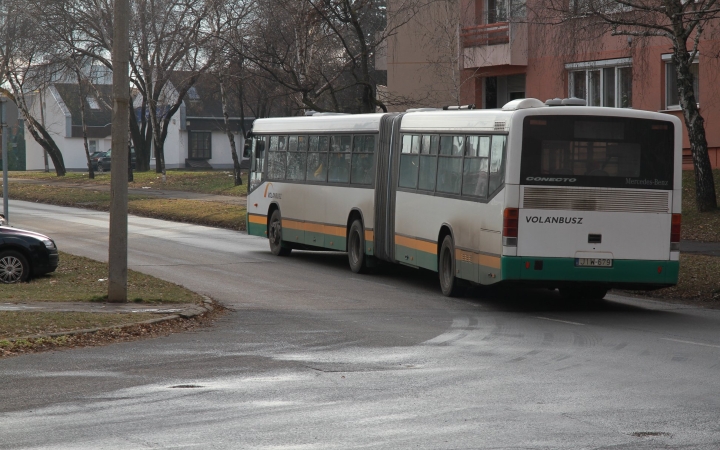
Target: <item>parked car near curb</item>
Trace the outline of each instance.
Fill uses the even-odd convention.
[[[9,284],[27,281],[32,276],[38,276],[55,271],[59,262],[58,250],[53,240],[46,236],[38,233],[6,226],[0,226],[0,283]]]
[[[112,149],[107,151],[96,156],[91,162],[93,166],[93,169],[99,173],[102,173],[111,170],[111,155]],[[134,170],[136,166],[136,159],[134,149],[131,149],[131,166]]]

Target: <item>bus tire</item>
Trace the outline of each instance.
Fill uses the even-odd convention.
[[[284,246],[282,239],[282,222],[280,210],[276,209],[271,216],[270,222],[268,228],[268,238],[269,240],[271,253],[277,256],[288,256],[291,252],[291,248]]]
[[[365,243],[363,227],[360,220],[354,220],[350,228],[348,235],[348,259],[351,270],[355,273],[367,273],[368,269],[368,259],[365,253]]]
[[[456,267],[454,245],[452,237],[450,235],[446,235],[442,243],[440,251],[438,269],[440,284],[443,295],[450,297],[455,297],[461,295],[461,289],[459,285],[459,280],[455,277]]]

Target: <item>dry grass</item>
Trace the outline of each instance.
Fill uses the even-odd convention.
[[[636,291],[632,293],[675,303],[688,304],[709,308],[720,309],[720,277],[716,274],[720,273],[720,258],[709,256],[690,254],[681,254],[679,280],[676,286],[649,292]]]
[[[238,230],[246,230],[246,208],[236,205],[214,202],[178,199],[158,199],[153,198],[129,201],[129,210],[132,214],[160,219]]]
[[[237,230],[244,230],[246,226],[245,219],[247,210],[242,206],[223,203],[181,199],[159,199],[153,196],[129,195],[128,206],[129,213],[141,216]],[[110,193],[108,192],[76,188],[68,188],[46,185],[12,183],[9,192],[12,199],[22,200],[64,206],[80,207],[102,211],[108,211],[110,203]]]
[[[36,312],[0,311],[0,340],[42,334],[115,326],[139,322],[157,318],[156,314],[146,313],[120,314],[114,313],[64,312]]]
[[[711,212],[701,213],[698,212],[695,205],[695,180],[693,171],[684,171],[683,175],[682,212],[683,216],[682,221],[682,239],[687,240],[694,240],[706,242],[720,242],[720,209]],[[720,170],[713,170],[716,188],[716,193],[720,195]]]
[[[96,332],[54,337],[19,339],[13,341],[0,339],[0,358],[51,350],[58,350],[83,347],[106,345],[111,343],[132,341],[168,335],[173,333],[193,330],[210,325],[219,317],[225,313],[224,309],[216,305],[215,311],[189,319],[183,319],[179,318],[150,324],[144,323],[137,323],[125,326],[102,329]],[[125,319],[119,325],[125,324],[130,317],[140,321],[142,316],[138,315],[131,316],[118,314],[121,320]]]
[[[128,188],[135,188],[150,187],[158,189],[163,189],[185,191],[219,195],[236,196],[245,196],[247,192],[247,174],[243,174],[243,185],[234,186],[232,171],[203,171],[169,170],[166,174],[166,181],[162,183],[162,176],[154,172],[134,172],[134,181],[128,184]],[[89,179],[88,174],[80,172],[69,172],[63,177],[57,177],[54,173],[36,172],[10,172],[8,177],[15,178],[54,181],[58,181],[88,185],[110,185],[110,173],[95,174],[95,179]]]
[[[59,267],[55,272],[32,280],[28,283],[22,283],[0,286],[1,297],[3,302],[24,302],[41,301],[46,302],[103,301],[107,293],[107,264],[95,261],[87,258],[61,253]],[[202,297],[178,285],[130,270],[128,274],[128,298],[133,302],[168,303],[195,303],[201,301]]]

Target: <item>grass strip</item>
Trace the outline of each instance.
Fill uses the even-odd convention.
[[[0,342],[19,337],[96,328],[115,326],[154,319],[160,317],[156,314],[148,313],[101,313],[79,312],[56,312],[0,311]]]
[[[159,199],[153,196],[129,195],[128,200],[128,209],[129,213],[141,216],[237,230],[245,230],[246,208],[237,205],[215,202],[180,199]],[[79,207],[103,211],[109,211],[110,201],[110,192],[32,184],[12,183],[9,192],[12,199],[51,204],[61,206]]]
[[[693,171],[683,171],[682,214],[682,239],[709,242],[720,242],[720,209],[709,212],[700,213],[697,210],[695,202],[695,177]],[[720,169],[715,169],[713,173],[716,189],[716,194],[720,194]],[[717,203],[720,204],[720,198]]]
[[[107,264],[95,261],[91,259],[60,252],[60,267],[54,272],[44,276],[33,278],[30,282],[7,285],[0,285],[0,290],[2,302],[79,302],[105,301],[108,289],[107,280],[108,274]],[[131,270],[128,270],[128,300],[138,303],[197,303],[203,301],[201,296],[178,285]]]
[[[232,196],[245,196],[247,192],[247,174],[243,175],[243,184],[239,186],[234,186],[234,180],[232,171],[205,171],[167,170],[166,175],[166,181],[162,182],[162,176],[154,172],[137,172],[133,174],[134,181],[128,184],[128,188],[135,188],[150,187],[160,189],[176,190],[209,194]],[[13,171],[8,173],[10,178],[32,179],[36,180],[59,181],[88,185],[110,185],[110,173],[95,174],[95,179],[89,179],[88,174],[81,172],[69,172],[63,177],[57,177],[54,173]]]
[[[225,310],[216,305],[215,310],[207,314],[189,319],[177,319],[151,323],[137,323],[125,326],[103,329],[94,332],[54,337],[17,339],[13,341],[6,339],[0,339],[0,358],[45,351],[104,345],[120,342],[125,342],[162,336],[166,336],[173,333],[188,331],[211,325],[216,319],[224,314]],[[128,319],[133,318],[140,320],[139,316],[124,314],[125,321],[119,325],[127,323]],[[159,318],[156,314],[153,318]]]
[[[720,279],[717,275],[720,271],[720,258],[710,256],[691,254],[681,254],[679,281],[676,286],[648,292],[642,291],[632,291],[632,293],[672,302],[716,309],[720,309]]]

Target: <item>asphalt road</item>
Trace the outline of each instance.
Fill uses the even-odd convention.
[[[348,269],[345,254],[295,252],[288,258],[272,257],[265,240],[230,231],[133,217],[130,221],[130,267],[172,281],[215,298],[234,309],[213,328],[151,340],[0,359],[0,448],[96,449],[121,448],[343,449],[347,448],[494,449],[599,449],[720,448],[720,312],[612,296],[601,305],[565,305],[548,291],[476,292],[462,299],[443,298],[432,273],[391,266],[374,275],[354,275]],[[104,213],[11,201],[11,224],[51,234],[61,250],[103,260],[107,260],[107,217]]]

